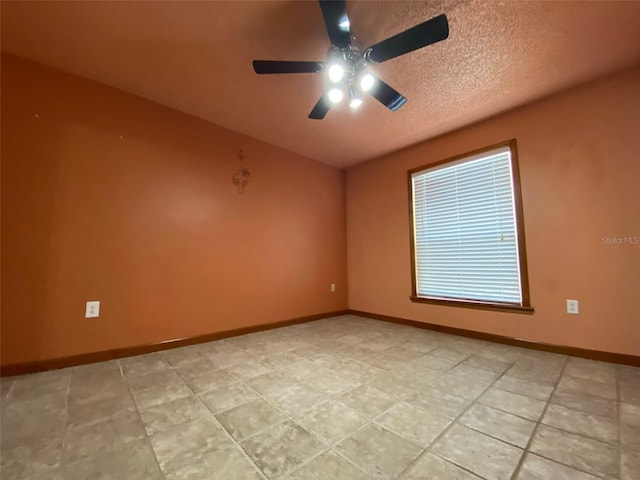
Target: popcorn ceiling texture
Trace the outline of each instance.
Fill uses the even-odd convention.
[[[2,50],[102,82],[328,164],[346,167],[431,138],[550,94],[640,62],[640,45],[637,26],[640,22],[640,2],[437,1],[431,2],[347,2],[353,30],[365,47],[443,12],[450,18],[450,39],[375,67],[380,76],[409,99],[408,104],[393,114],[370,97],[356,113],[341,105],[320,122],[308,120],[307,115],[323,91],[323,75],[258,76],[252,72],[251,59],[324,60],[329,43],[317,2],[2,2]]]

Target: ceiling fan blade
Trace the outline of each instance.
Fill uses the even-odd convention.
[[[320,120],[324,118],[330,109],[331,107],[331,103],[328,98],[326,92],[320,97],[320,98],[308,116],[308,118],[316,120]]]
[[[368,93],[385,106],[392,111],[395,111],[402,107],[407,101],[407,99],[393,88],[383,81],[376,77],[374,85]]]
[[[258,74],[276,74],[299,73],[313,73],[323,71],[325,64],[322,62],[292,61],[253,60],[253,65],[254,71]]]
[[[449,29],[446,15],[442,14],[394,36],[380,42],[372,46],[369,59],[377,63],[380,63],[446,39],[449,34]]]
[[[320,7],[322,11],[327,32],[332,45],[340,49],[346,49],[350,44],[350,26],[346,8],[346,2],[343,0],[319,0]]]

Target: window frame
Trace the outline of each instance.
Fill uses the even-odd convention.
[[[517,145],[516,138],[510,140],[475,150],[410,169],[407,174],[408,182],[408,191],[411,269],[412,293],[409,300],[418,303],[423,303],[479,309],[531,314],[535,312],[531,304],[528,276],[523,207]],[[518,304],[501,302],[484,301],[472,299],[462,299],[422,296],[417,295],[415,232],[415,221],[413,207],[414,200],[413,183],[413,174],[440,167],[450,163],[459,162],[466,158],[475,156],[505,147],[510,150],[515,219],[518,240],[517,245],[517,251],[520,270],[520,279],[522,303]]]

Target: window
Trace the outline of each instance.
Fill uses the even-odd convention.
[[[517,153],[515,139],[505,143],[409,171],[411,227],[413,301],[532,313],[529,297]]]

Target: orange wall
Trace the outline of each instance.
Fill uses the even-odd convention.
[[[344,183],[343,172],[131,95],[86,80],[3,54],[2,70],[2,364],[45,359],[193,336],[347,308]],[[239,196],[231,182],[232,173],[243,166],[252,172],[245,194]],[[88,300],[101,300],[101,316],[97,319],[84,319],[84,303]],[[240,149],[250,157],[240,163],[235,153]],[[337,283],[337,293],[330,293],[330,283]]]
[[[640,245],[603,245],[603,237],[640,236],[640,68],[635,68],[522,108],[351,169],[347,173],[347,213],[349,308],[357,310],[543,342],[636,355],[640,354]],[[411,289],[407,170],[469,151],[511,139],[517,138],[521,175],[531,297],[535,314],[524,315],[413,303],[409,300]],[[565,302],[567,298],[580,300],[580,315],[566,315]]]

